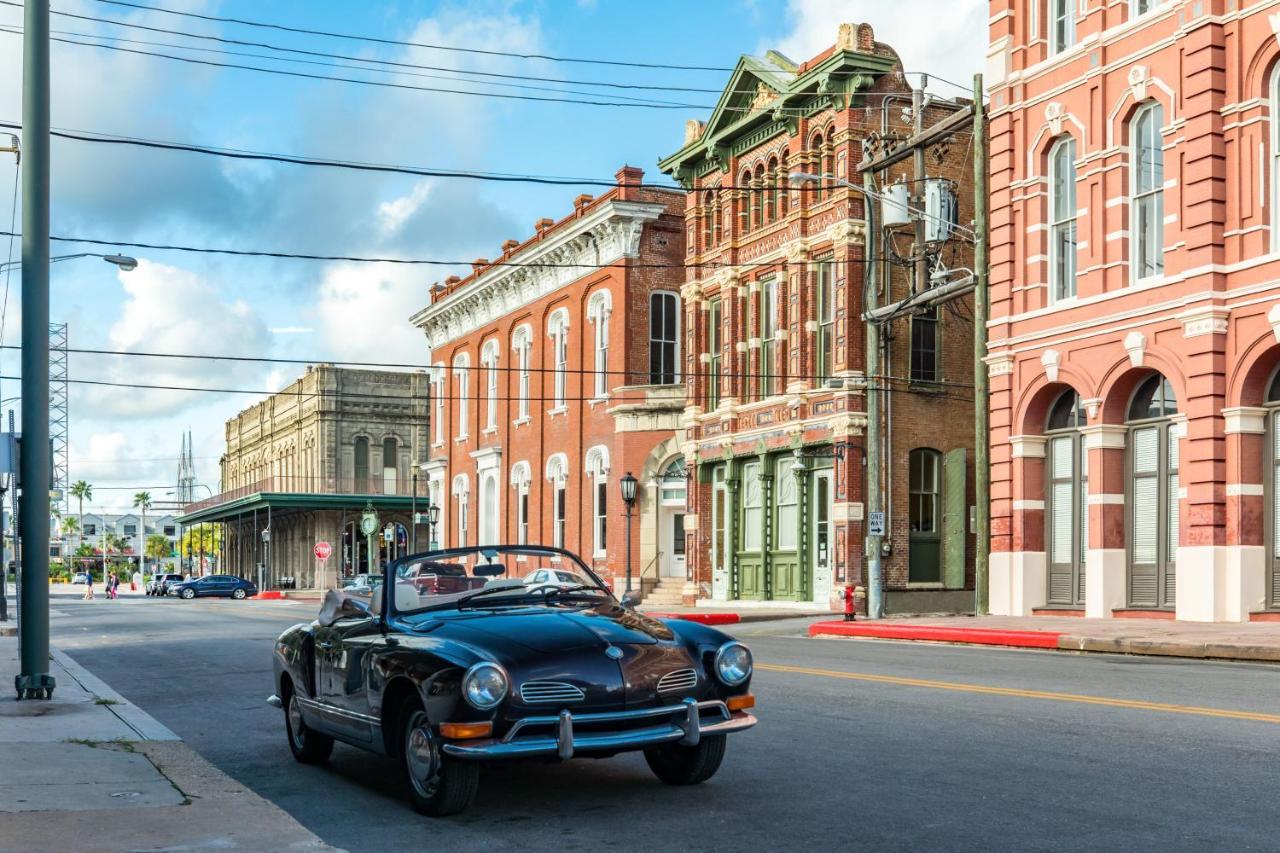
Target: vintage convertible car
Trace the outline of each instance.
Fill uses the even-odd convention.
[[[276,691],[269,703],[283,709],[289,747],[298,762],[326,761],[336,740],[390,756],[399,763],[409,798],[418,811],[438,817],[463,811],[476,795],[480,763],[530,758],[565,760],[578,756],[601,757],[642,749],[650,769],[666,784],[700,784],[716,773],[725,754],[726,734],[753,727],[752,658],[746,646],[715,630],[693,622],[654,620],[617,601],[597,575],[570,552],[546,547],[504,546],[454,549],[403,558],[388,565],[384,581],[366,600],[331,590],[317,621],[288,628],[277,640],[273,654]],[[444,562],[470,567],[469,577],[487,580],[483,587],[445,593],[424,590],[417,582],[423,565]],[[540,569],[571,570],[590,582],[575,587],[522,581]]]

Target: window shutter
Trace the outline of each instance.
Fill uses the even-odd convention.
[[[1159,437],[1157,428],[1144,428],[1133,433],[1133,468],[1135,477],[1133,487],[1133,559],[1136,564],[1154,564],[1158,561],[1159,486],[1157,465]]]
[[[946,587],[952,589],[963,589],[965,585],[967,529],[967,450],[963,447],[946,452],[943,463],[945,482],[943,520],[943,579]]]

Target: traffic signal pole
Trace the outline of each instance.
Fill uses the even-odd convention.
[[[22,170],[22,343],[21,358],[22,436],[19,467],[21,493],[19,500],[19,530],[23,560],[20,588],[19,627],[20,670],[14,681],[19,699],[52,698],[55,682],[49,671],[49,504],[51,473],[49,412],[49,258],[50,97],[49,0],[26,0],[24,11],[23,97],[22,116],[24,159]]]

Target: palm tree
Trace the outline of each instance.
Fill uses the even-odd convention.
[[[135,494],[133,500],[133,506],[141,509],[141,521],[139,535],[139,570],[145,577],[145,562],[146,556],[145,551],[146,523],[146,512],[152,505],[152,498],[149,491],[142,491]]]
[[[83,505],[86,500],[92,501],[93,493],[93,489],[92,485],[82,479],[71,485],[70,494],[78,500],[78,510],[80,537],[80,543],[83,544]]]

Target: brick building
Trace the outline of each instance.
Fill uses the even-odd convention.
[[[865,523],[866,329],[861,318],[868,265],[864,250],[867,230],[863,196],[830,180],[806,189],[787,180],[792,172],[821,173],[860,184],[865,142],[909,135],[902,108],[911,105],[910,89],[895,51],[875,40],[870,26],[844,24],[833,47],[799,65],[777,52],[741,58],[709,122],[687,124],[684,146],[659,165],[689,190],[685,212],[688,272],[684,289],[687,455],[691,476],[689,498],[690,580],[685,599],[810,602],[827,607],[845,582],[864,584]],[[962,305],[901,319],[886,329],[888,341],[875,393],[884,394],[887,520],[885,583],[888,610],[964,610],[972,604],[972,539],[966,527],[971,499],[972,397],[972,333]],[[933,151],[930,174],[961,176],[960,197],[971,184],[971,161],[961,145]],[[902,298],[912,286],[907,270],[886,264],[881,299]],[[972,219],[971,192],[958,213],[960,222]],[[942,101],[929,109],[927,125],[946,113]]]
[[[989,370],[992,379],[993,543],[990,590],[993,613],[1026,614],[1044,607],[1096,617],[1147,615],[1202,621],[1243,621],[1280,607],[1280,547],[1277,540],[1280,296],[1277,160],[1278,59],[1273,3],[1242,0],[1129,0],[992,0],[989,75],[992,123],[992,313]]]
[[[540,219],[532,238],[506,241],[497,260],[478,259],[467,278],[452,277],[433,288],[431,303],[411,319],[425,333],[433,367],[431,457],[426,467],[433,502],[441,505],[440,543],[445,546],[509,543],[550,544],[573,550],[602,574],[621,578],[625,571],[626,541],[619,478],[629,471],[640,481],[633,531],[633,571],[650,591],[664,576],[684,582],[684,472],[677,434],[684,401],[680,362],[680,287],[683,282],[683,192],[642,187],[643,170],[626,166],[617,172],[618,185],[597,198],[582,194],[563,220]]]

